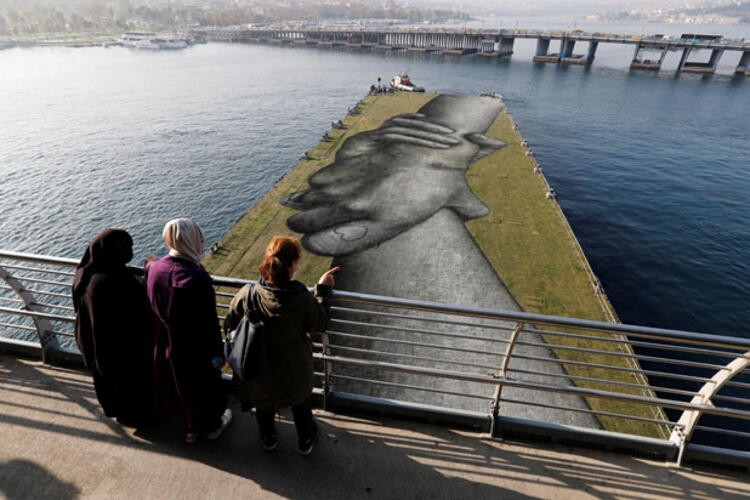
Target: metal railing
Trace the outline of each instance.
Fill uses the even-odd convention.
[[[518,433],[556,440],[591,443],[663,456],[670,460],[707,459],[750,467],[750,339],[488,309],[337,291],[332,298],[332,319],[327,331],[314,339],[317,395],[327,409],[356,408],[472,425],[495,435]],[[0,251],[0,350],[42,356],[46,362],[81,361],[73,337],[74,315],[69,291],[76,260]],[[235,291],[251,281],[214,276],[219,313],[222,318]]]

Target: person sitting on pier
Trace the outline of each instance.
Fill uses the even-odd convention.
[[[157,329],[154,348],[157,378],[157,398],[164,411],[170,411],[170,403],[176,404],[187,428],[186,443],[194,443],[201,434],[210,439],[217,439],[231,422],[232,414],[228,407],[220,370],[224,364],[223,345],[216,309],[215,292],[209,275],[200,263],[204,242],[204,235],[198,225],[190,219],[180,218],[168,222],[163,229],[163,238],[170,251],[166,257],[149,262],[146,267],[147,293],[157,321]]]
[[[92,239],[75,272],[73,284],[73,303],[76,314],[75,330],[76,340],[87,368],[92,372],[96,394],[106,416],[115,417],[123,424],[136,426],[151,423],[156,415],[153,405],[151,348],[153,325],[153,318],[143,283],[126,267],[132,256],[133,239],[126,231],[119,229],[107,229]]]
[[[293,279],[300,267],[301,245],[297,238],[277,236],[267,246],[264,259],[259,267],[261,278],[257,285],[244,287],[234,296],[224,323],[224,331],[229,332],[236,328],[249,307],[262,316],[269,341],[267,353],[268,373],[251,378],[247,386],[250,399],[256,406],[256,418],[259,428],[262,445],[266,451],[273,451],[277,445],[277,438],[274,426],[274,415],[280,408],[291,407],[298,438],[299,451],[303,456],[311,453],[318,426],[313,419],[310,400],[313,387],[312,343],[308,333],[324,331],[327,326],[329,318],[328,306],[325,299],[334,283],[334,274],[339,268],[333,268],[322,275],[313,293],[309,292],[304,284]]]

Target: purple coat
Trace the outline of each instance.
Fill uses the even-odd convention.
[[[176,402],[189,431],[201,433],[212,431],[220,425],[220,418],[227,404],[220,373],[213,365],[212,360],[216,357],[223,357],[223,347],[216,309],[215,293],[210,277],[203,267],[188,260],[168,255],[147,265],[147,293],[156,318],[157,328],[154,353],[155,357],[157,385],[161,392],[160,397],[163,409],[169,408],[171,402]]]

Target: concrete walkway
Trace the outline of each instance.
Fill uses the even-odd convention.
[[[320,412],[316,413],[322,429],[314,453],[308,458],[299,457],[289,414],[281,418],[279,448],[270,455],[260,448],[252,415],[236,412],[236,423],[216,442],[200,442],[191,446],[182,443],[182,431],[178,423],[150,433],[123,428],[101,415],[89,377],[78,371],[52,367],[2,354],[0,358],[0,495],[9,498],[239,498],[270,497],[312,498],[556,498],[750,498],[747,474],[722,470],[677,468],[665,464],[622,455],[558,446],[503,442],[482,435],[423,424],[369,417],[356,418]]]

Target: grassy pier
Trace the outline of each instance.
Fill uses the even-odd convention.
[[[525,144],[507,109],[501,113],[486,135],[505,141],[508,146],[472,165],[467,175],[472,189],[490,209],[489,216],[469,221],[467,226],[474,239],[507,287],[525,311],[552,315],[615,322],[617,318],[557,202],[545,196],[549,188],[542,172],[535,172],[536,161]],[[255,279],[265,246],[273,235],[293,233],[286,227],[286,219],[296,212],[279,204],[281,196],[306,188],[309,176],[330,163],[346,138],[361,132],[378,128],[384,121],[398,114],[414,112],[433,98],[434,94],[399,93],[366,97],[358,107],[358,113],[343,118],[346,129],[328,131],[329,140],[321,141],[262,198],[245,213],[221,240],[219,251],[205,258],[204,263],[213,274]],[[620,343],[553,336],[545,338],[549,344],[586,350],[554,349],[559,359],[626,368],[639,368]],[[645,378],[637,373],[567,364],[565,369],[578,386],[645,395]],[[665,437],[666,426],[613,417],[600,417],[603,426],[610,430],[655,437]],[[659,408],[590,398],[589,405],[596,410],[648,418],[664,418]],[[311,284],[329,267],[332,259],[308,254],[301,263],[300,280]],[[612,384],[587,381],[588,378],[611,380]]]

